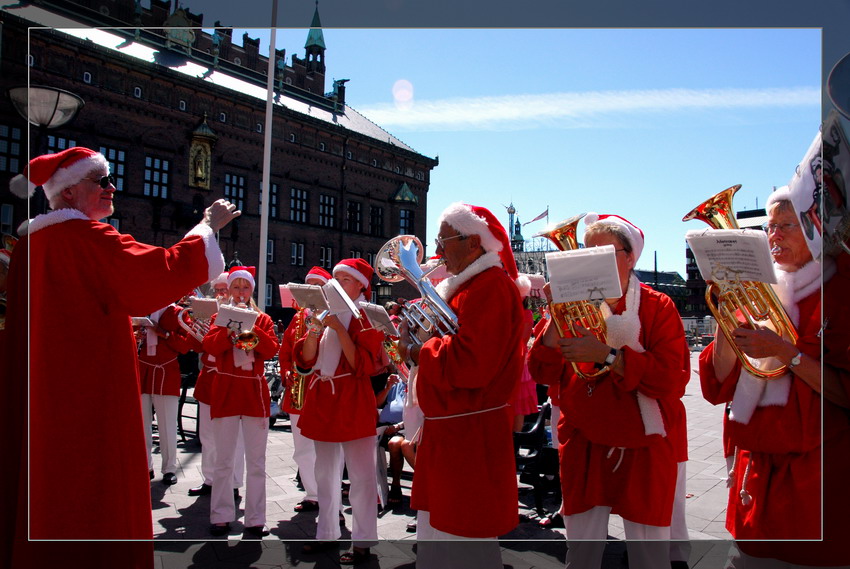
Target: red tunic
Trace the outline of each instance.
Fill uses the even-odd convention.
[[[578,514],[597,506],[610,506],[613,513],[633,522],[663,527],[670,525],[677,472],[676,463],[687,460],[687,438],[683,405],[681,399],[690,376],[689,355],[680,316],[670,298],[641,284],[638,316],[641,325],[639,341],[646,351],[638,352],[629,347],[622,347],[625,375],[607,373],[596,380],[592,396],[588,396],[586,380],[576,376],[570,363],[563,359],[558,349],[543,346],[541,333],[530,352],[529,367],[533,377],[539,382],[560,384],[559,396],[562,415],[558,428],[563,496],[563,512],[567,515]],[[657,434],[647,435],[636,397],[638,391],[658,402],[667,437]]]
[[[298,425],[304,436],[316,441],[331,442],[344,442],[376,435],[377,405],[370,378],[378,372],[382,364],[383,333],[373,328],[364,315],[363,321],[353,318],[347,330],[355,346],[355,367],[351,367],[342,353],[333,379],[326,381],[318,380],[312,375],[307,378],[308,389]],[[308,370],[315,365],[317,358],[310,361],[304,359],[302,354],[305,337],[295,341],[293,350],[294,360],[301,369]]]
[[[501,267],[490,267],[461,285],[448,303],[459,319],[457,334],[430,339],[421,348],[416,388],[420,407],[426,418],[417,454],[411,501],[412,508],[429,511],[431,525],[440,531],[467,537],[494,537],[510,532],[518,524],[516,468],[513,449],[512,410],[507,404],[519,380],[523,362],[523,310],[517,288]],[[475,502],[473,507],[458,507],[471,502]],[[474,413],[452,418],[439,418]]]
[[[9,274],[9,311],[7,323],[19,332],[8,335],[12,385],[26,385],[29,364],[29,448],[22,446],[22,455],[5,457],[12,462],[30,466],[9,493],[29,500],[29,525],[33,539],[152,539],[151,505],[135,343],[130,317],[153,312],[208,280],[220,267],[209,266],[204,238],[191,235],[168,249],[141,244],[106,224],[85,219],[75,210],[60,210],[39,217],[30,224],[30,234],[18,241]],[[27,392],[10,388],[9,413],[26,425]],[[21,534],[26,537],[26,502],[17,517]],[[222,261],[211,230],[206,243]],[[61,405],[54,405],[58,383],[64,385]],[[39,228],[36,223],[43,219],[57,222]],[[3,514],[15,518],[14,511]]]
[[[157,342],[155,355],[151,356],[147,355],[147,346],[144,342],[138,355],[141,390],[143,394],[179,396],[181,388],[181,376],[179,363],[177,359],[178,355],[187,353],[190,348],[190,342],[179,327],[177,320],[180,308],[170,304],[161,315],[159,321],[159,326],[170,334],[167,339],[160,337]]]
[[[246,370],[236,366],[234,362],[234,345],[231,340],[230,331],[225,327],[212,325],[203,342],[203,350],[216,359],[215,386],[211,391],[210,414],[212,419],[224,417],[242,415],[256,417],[270,417],[270,395],[268,385],[264,375],[264,361],[271,358],[277,353],[279,346],[271,318],[266,313],[260,313],[252,329],[260,339],[253,351],[255,358],[252,369]]]
[[[826,566],[850,564],[845,545],[850,495],[845,488],[850,472],[850,461],[847,450],[850,446],[850,419],[847,411],[824,399],[793,373],[789,396],[786,406],[757,407],[747,425],[730,420],[725,423],[731,444],[739,448],[727,510],[727,528],[737,540],[768,539],[821,539],[821,515],[825,519],[824,542],[740,542],[741,550],[758,557],[775,557],[791,563]],[[822,337],[825,363],[838,368],[845,385],[850,377],[850,360],[846,351],[850,341],[850,305],[846,301],[846,291],[850,289],[850,279],[838,273],[824,285],[823,296],[829,307],[828,322]],[[799,301],[798,349],[819,360],[821,351],[821,316],[820,291]],[[738,361],[729,376],[721,383],[715,375],[712,361],[714,346],[712,342],[700,356],[700,375],[704,397],[711,403],[724,404],[732,400],[740,373]],[[747,507],[743,505],[738,495],[748,466],[746,489],[753,499]],[[827,468],[821,477],[821,450]],[[825,509],[821,509],[822,481]],[[825,437],[821,447],[822,420]]]

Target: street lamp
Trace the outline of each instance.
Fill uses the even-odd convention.
[[[27,87],[17,87],[9,89],[9,95],[15,108],[24,119],[40,129],[50,129],[59,127],[69,122],[85,104],[82,98],[71,92],[52,87],[31,85]]]

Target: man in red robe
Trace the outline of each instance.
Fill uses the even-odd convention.
[[[417,567],[502,567],[497,537],[511,531],[518,522],[516,472],[512,434],[513,412],[508,403],[520,380],[523,361],[522,303],[518,287],[531,288],[526,277],[520,281],[507,234],[497,219],[484,208],[455,203],[441,214],[436,253],[441,255],[451,276],[435,288],[457,317],[457,333],[431,338],[420,346],[411,345],[408,338],[401,339],[400,352],[419,366],[414,388],[425,419],[418,448],[411,500],[413,509],[419,510]],[[475,545],[461,538],[492,538]],[[464,507],[475,496],[486,498]]]
[[[7,487],[4,516],[15,520],[15,527],[2,534],[16,543],[12,553],[11,566],[47,566],[36,560],[59,554],[72,557],[74,550],[25,540],[88,539],[107,540],[152,539],[152,518],[139,382],[131,317],[151,313],[222,272],[223,258],[214,234],[241,213],[223,199],[206,209],[203,220],[172,248],[144,245],[96,220],[112,215],[114,187],[106,157],[86,148],[74,147],[59,153],[37,157],[30,162],[24,175],[12,179],[12,191],[24,198],[42,185],[52,210],[31,220],[10,264],[8,322],[17,332],[6,337],[11,372],[4,388],[9,396],[3,417],[8,422],[6,463],[11,465],[12,484]],[[120,556],[123,566],[153,567],[152,546],[146,544],[151,557]],[[111,549],[107,544],[91,544],[85,553],[87,565],[95,567],[102,548]]]

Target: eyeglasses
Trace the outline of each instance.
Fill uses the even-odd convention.
[[[89,178],[88,180],[96,183],[103,189],[108,189],[112,184],[114,187],[115,181],[115,177],[110,174],[97,179],[97,178],[93,179]]]
[[[435,245],[439,248],[444,248],[444,242],[454,239],[460,239],[462,240],[467,238],[468,236],[459,234],[449,237],[443,238],[439,236],[435,238]]]
[[[788,223],[778,224],[774,223],[770,224],[765,223],[762,227],[769,234],[774,234],[779,228],[784,234],[799,226],[799,224],[795,223]]]

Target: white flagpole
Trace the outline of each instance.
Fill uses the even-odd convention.
[[[272,12],[267,77],[267,95],[264,134],[263,169],[261,195],[260,234],[257,287],[258,304],[261,310],[266,311],[266,282],[267,266],[268,220],[270,192],[270,179],[272,139],[275,57],[276,22],[277,12],[277,0],[272,0]]]

